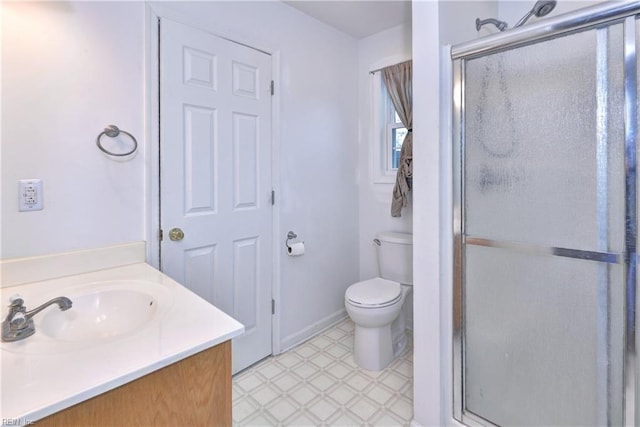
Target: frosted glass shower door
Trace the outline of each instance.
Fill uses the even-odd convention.
[[[458,66],[464,83],[462,91],[460,165],[460,205],[461,217],[460,258],[462,345],[462,397],[464,415],[482,424],[549,426],[623,424],[625,268],[625,179],[624,86],[623,24],[608,27],[585,31],[463,61]]]

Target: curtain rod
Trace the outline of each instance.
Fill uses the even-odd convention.
[[[396,64],[394,64],[369,71],[369,74],[373,75],[374,74],[386,68],[401,64],[403,63],[412,61],[412,59],[407,59],[409,60],[402,61]]]

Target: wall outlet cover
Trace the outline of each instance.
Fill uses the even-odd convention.
[[[42,179],[21,179],[19,182],[19,211],[34,211],[43,209],[43,194]]]

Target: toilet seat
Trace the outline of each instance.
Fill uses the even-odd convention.
[[[402,290],[401,285],[397,282],[380,278],[371,279],[356,283],[350,286],[346,291],[345,296],[349,303],[355,306],[363,308],[380,308],[392,305],[399,301],[402,297]]]

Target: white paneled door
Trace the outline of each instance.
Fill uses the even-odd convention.
[[[233,371],[237,372],[271,353],[271,298],[273,259],[272,236],[271,133],[271,56],[262,52],[162,18],[160,37],[160,111],[161,227],[163,231],[161,246],[161,266],[165,273],[244,324],[247,332],[233,341]],[[190,307],[183,307],[187,316]]]

